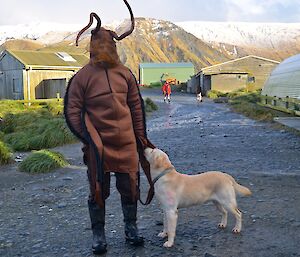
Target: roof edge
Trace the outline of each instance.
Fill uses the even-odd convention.
[[[243,57],[242,57],[232,60],[217,64],[202,68],[199,73],[206,70],[207,69],[218,66],[225,64],[231,63],[234,62],[248,58],[254,58],[267,61],[272,62],[277,64],[281,63],[280,62],[270,59],[254,55],[248,55]]]

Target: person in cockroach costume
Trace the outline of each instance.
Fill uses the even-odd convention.
[[[91,12],[89,24],[79,32],[76,41],[77,47],[79,38],[92,24],[94,17],[97,21],[97,27],[91,31],[90,52],[90,62],[86,65],[70,80],[65,97],[64,108],[65,118],[70,129],[83,143],[84,162],[88,168],[88,176],[90,187],[90,193],[88,204],[93,235],[92,251],[97,255],[106,252],[107,245],[104,231],[105,217],[105,202],[110,192],[110,173],[114,171],[116,179],[116,186],[121,196],[121,201],[125,225],[125,236],[127,241],[135,246],[143,244],[143,237],[139,236],[136,223],[137,215],[137,201],[139,197],[139,158],[144,170],[150,169],[143,156],[143,151],[146,146],[155,148],[147,138],[143,100],[140,95],[136,80],[132,72],[121,63],[117,52],[115,40],[120,40],[131,34],[134,28],[134,19],[132,11],[127,1],[123,0],[129,10],[131,18],[131,26],[130,30],[119,36],[115,32],[101,27],[101,20],[97,14]]]

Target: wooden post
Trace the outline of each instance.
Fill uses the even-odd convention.
[[[273,101],[273,106],[276,106],[277,105],[276,96],[274,96]]]

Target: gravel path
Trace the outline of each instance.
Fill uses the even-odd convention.
[[[172,249],[163,249],[163,241],[156,236],[161,229],[162,214],[156,199],[147,207],[139,205],[138,222],[140,230],[146,241],[144,247],[134,248],[125,243],[123,233],[123,223],[119,196],[112,179],[111,195],[107,202],[106,229],[108,248],[107,256],[172,256],[239,257],[248,256],[281,257],[300,256],[299,244],[300,240],[300,137],[286,131],[273,129],[270,124],[253,121],[230,111],[227,105],[214,103],[207,99],[202,103],[198,104],[193,96],[181,93],[174,93],[171,104],[163,103],[159,91],[142,90],[143,97],[150,96],[161,109],[148,117],[148,134],[153,143],[168,153],[172,162],[179,172],[191,174],[211,170],[221,170],[234,176],[239,182],[252,190],[253,196],[246,198],[238,198],[239,206],[243,213],[243,230],[241,235],[233,235],[231,231],[234,221],[230,215],[227,229],[220,231],[217,227],[220,217],[212,203],[180,210],[175,245]],[[59,256],[66,257],[93,256],[91,252],[91,234],[87,206],[88,186],[86,176],[86,168],[82,165],[80,143],[56,148],[69,159],[71,166],[48,174],[30,175],[18,172],[15,165],[0,167],[0,256]],[[142,189],[144,198],[147,189],[146,178],[142,176]]]

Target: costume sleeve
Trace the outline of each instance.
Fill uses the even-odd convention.
[[[69,82],[66,92],[64,100],[64,112],[67,124],[73,134],[77,137],[83,142],[87,141],[84,138],[82,124],[82,114],[84,107],[84,91],[83,87],[79,81],[79,79],[74,75]]]
[[[138,138],[146,138],[146,126],[144,108],[144,103],[139,91],[136,80],[132,72],[129,80],[128,83],[128,91],[127,102],[131,112],[132,119],[135,135]]]

